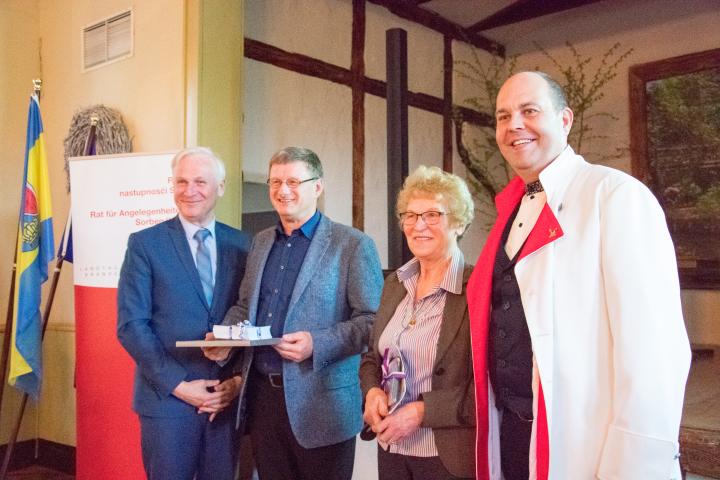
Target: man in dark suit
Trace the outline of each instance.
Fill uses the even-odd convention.
[[[229,307],[235,303],[239,284],[243,276],[249,243],[248,235],[215,220],[214,209],[217,200],[224,192],[225,169],[221,160],[205,147],[182,150],[172,160],[174,199],[179,212],[177,217],[131,235],[120,275],[118,291],[118,339],[136,362],[133,408],[140,418],[142,457],[149,480],[165,479],[180,480],[224,479],[232,480],[236,453],[233,444],[235,409],[227,409],[239,391],[240,381],[232,373],[232,364],[223,368],[205,358],[199,349],[179,349],[174,346],[177,340],[202,339],[208,330],[221,321]]]
[[[273,336],[283,338],[278,345],[245,351],[243,378],[247,380],[247,422],[259,475],[262,480],[349,480],[352,476],[356,434],[361,430],[361,396],[358,374],[360,355],[367,345],[371,323],[378,305],[383,281],[378,254],[371,238],[356,229],[334,222],[317,210],[317,202],[324,189],[322,166],[316,154],[308,149],[289,147],[271,157],[268,182],[270,199],[280,218],[278,225],[258,233],[249,254],[247,272],[241,284],[238,304],[228,311],[225,324],[234,324],[247,319],[252,325],[270,325]],[[205,353],[216,361],[227,358],[229,349],[211,348]]]

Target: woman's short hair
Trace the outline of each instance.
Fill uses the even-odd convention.
[[[432,198],[441,202],[446,206],[451,225],[466,228],[472,221],[474,217],[474,203],[466,182],[458,176],[444,171],[437,167],[420,166],[404,180],[403,189],[399,192],[396,204],[396,212],[398,216],[405,211],[410,200],[414,198]]]

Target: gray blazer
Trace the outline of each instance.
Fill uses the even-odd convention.
[[[432,381],[432,390],[422,394],[425,405],[425,413],[422,426],[432,428],[440,460],[452,475],[463,478],[475,476],[475,388],[470,343],[469,317],[466,296],[467,282],[472,271],[472,265],[465,265],[461,295],[447,293],[438,343],[427,348],[437,348]],[[407,291],[394,272],[386,278],[381,301],[374,323],[368,352],[363,355],[360,374],[363,396],[373,387],[379,386],[382,377],[381,368],[382,361],[378,346],[379,339]]]
[[[362,427],[361,395],[358,377],[360,355],[367,346],[372,320],[379,304],[383,280],[379,257],[374,243],[370,237],[353,228],[336,223],[323,215],[314,234],[294,287],[285,321],[284,332],[309,331],[313,339],[313,355],[302,362],[283,361],[283,378],[288,417],[294,434],[299,444],[305,448],[314,448],[339,443],[355,436]],[[235,324],[246,319],[252,324],[256,323],[260,286],[265,265],[276,235],[276,228],[272,227],[256,234],[247,261],[246,272],[240,287],[238,301],[225,316],[224,324]],[[241,349],[244,356],[242,363],[242,378],[247,379],[252,360],[252,349]],[[241,391],[241,410],[247,383],[244,381]]]

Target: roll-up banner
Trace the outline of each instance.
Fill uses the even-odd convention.
[[[116,335],[117,305],[117,285],[129,235],[175,216],[177,212],[173,201],[170,162],[174,153],[127,154],[70,158],[70,163],[76,336],[77,478],[83,480],[107,478],[135,480],[145,478],[141,457],[139,423],[136,415],[131,408],[134,362],[118,342]]]

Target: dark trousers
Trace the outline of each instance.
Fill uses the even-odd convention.
[[[208,422],[209,414],[199,414],[176,418],[161,418],[140,416],[142,458],[148,480],[234,480],[236,453],[234,422],[234,408],[230,408],[216,417],[213,422]]]
[[[440,460],[439,456],[429,457],[417,457],[387,452],[382,447],[378,445],[378,464],[379,480],[457,480],[462,478],[454,476],[448,472]]]
[[[532,428],[532,420],[524,419],[514,412],[506,408],[502,412],[502,418],[500,430],[500,441],[501,463],[502,470],[505,480],[527,480],[529,477],[529,451]]]
[[[283,388],[278,388],[272,385],[266,376],[253,372],[248,387],[248,425],[257,471],[261,480],[350,480],[352,476],[355,450],[355,437],[337,444],[315,448],[304,448],[297,442],[291,428],[287,412]]]

